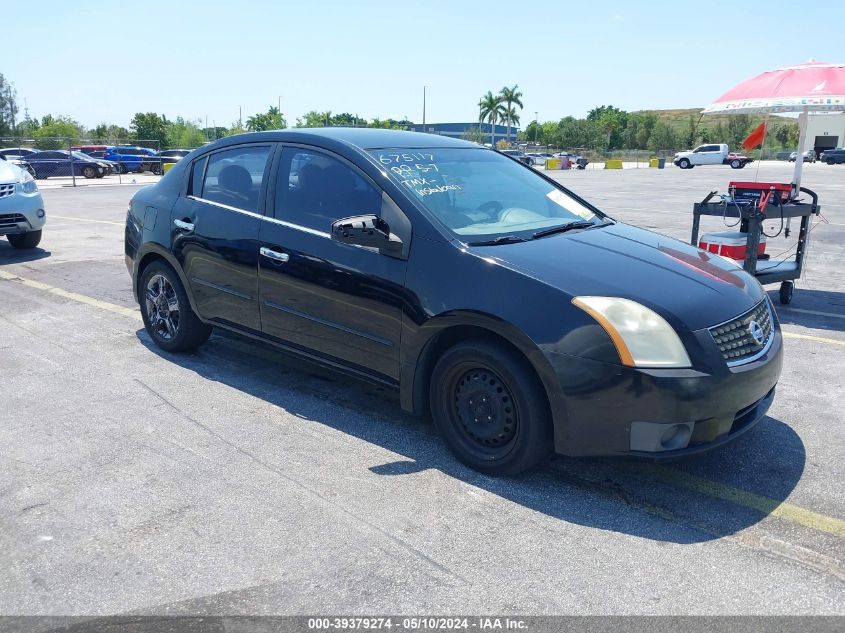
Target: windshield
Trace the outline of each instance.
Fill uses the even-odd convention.
[[[88,161],[92,160],[91,156],[90,156],[79,151],[74,151],[73,153],[73,157],[79,159],[85,160]]]
[[[437,148],[428,150],[386,149],[371,150],[370,154],[378,161],[394,180],[409,191],[441,222],[465,242],[477,237],[489,238],[504,235],[530,238],[536,231],[573,222],[601,221],[593,211],[551,184],[533,171],[494,151],[478,148]]]

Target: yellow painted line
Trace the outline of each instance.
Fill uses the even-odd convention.
[[[662,483],[692,491],[709,497],[719,499],[773,516],[845,539],[845,521],[814,512],[789,503],[783,502],[700,477],[678,470],[661,466],[632,464],[631,468],[647,476],[658,480]]]
[[[43,291],[66,299],[132,318],[139,321],[142,319],[139,310],[135,310],[114,304],[81,294],[69,291],[36,281],[22,278],[17,275],[0,270],[0,280],[4,280],[20,284],[24,286]]]
[[[720,499],[820,531],[845,538],[845,521],[824,515],[790,504],[756,494],[670,468],[644,464],[630,464],[628,468],[672,486],[686,489],[710,497]],[[16,283],[90,306],[125,316],[140,321],[141,317],[138,311],[35,281],[22,278],[17,275],[0,270],[0,279]],[[845,345],[845,341],[839,341],[789,333],[783,335]]]
[[[93,223],[97,223],[113,225],[120,226],[125,226],[125,222],[117,222],[101,220],[83,218],[57,215],[53,214],[49,214],[47,218],[53,218],[67,220],[86,222]]]
[[[782,331],[783,336],[786,338],[809,340],[826,344],[839,345],[845,346],[845,340],[842,340],[820,337],[790,332]]]
[[[777,311],[779,312],[782,311],[788,313],[793,312],[834,318],[845,319],[845,315],[841,314],[828,312],[804,309],[787,307],[779,307]]]

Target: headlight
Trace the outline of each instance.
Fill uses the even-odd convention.
[[[592,296],[583,296],[572,299],[572,303],[592,316],[605,330],[612,340],[619,354],[622,364],[629,366],[663,368],[691,367],[691,363],[683,345],[673,328],[660,315],[638,303],[624,298]]]
[[[38,193],[38,188],[34,178],[26,169],[22,169],[21,174],[19,178],[19,184],[20,182],[22,192],[28,194]]]

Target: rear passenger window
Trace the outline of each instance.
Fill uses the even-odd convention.
[[[223,151],[211,155],[208,159],[208,165],[204,177],[201,197],[206,200],[253,212],[258,212],[260,191],[271,151],[269,146],[252,146]]]
[[[282,156],[276,191],[275,217],[292,223],[326,232],[330,231],[331,223],[339,219],[356,215],[369,214],[379,215],[381,208],[381,193],[360,174],[342,162],[325,154],[304,150],[286,148]]]
[[[192,171],[189,195],[197,197],[201,197],[204,172],[207,158],[203,157],[195,161],[192,166]]]

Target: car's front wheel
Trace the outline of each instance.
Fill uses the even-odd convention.
[[[192,350],[206,341],[211,334],[212,328],[200,320],[191,307],[185,289],[174,269],[162,261],[155,261],[143,271],[139,286],[139,291],[142,317],[146,330],[155,343],[161,348],[170,352],[178,352]]]
[[[82,175],[87,179],[91,179],[96,178],[97,174],[97,170],[91,166],[85,166],[82,170]]]
[[[687,169],[691,167],[691,163],[688,159],[684,158],[679,161],[678,166],[682,169]]]
[[[31,249],[37,247],[41,240],[42,236],[42,229],[21,234],[8,235],[7,238],[12,247],[19,249]]]
[[[446,444],[459,460],[478,471],[493,475],[514,475],[536,465],[553,450],[553,439],[548,400],[543,388],[527,361],[515,352],[502,345],[479,340],[458,344],[444,353],[437,363],[431,377],[429,399],[433,419]]]

